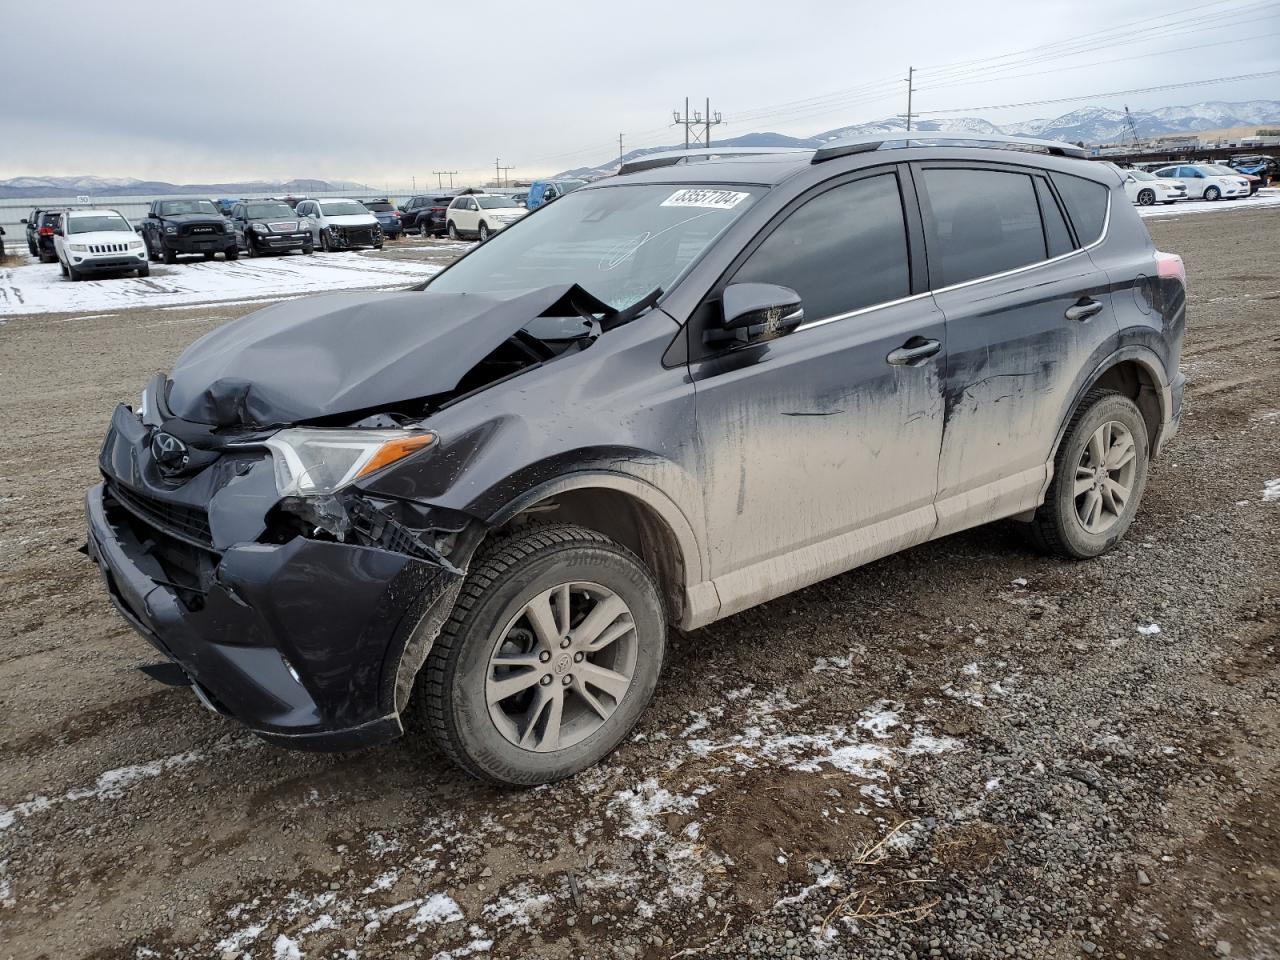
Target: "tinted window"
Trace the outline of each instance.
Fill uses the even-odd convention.
[[[1101,236],[1106,219],[1109,191],[1107,187],[1094,181],[1065,174],[1053,173],[1052,177],[1076,230],[1076,234],[1082,245],[1093,243]]]
[[[838,186],[806,202],[769,235],[734,275],[734,282],[772,283],[792,288],[801,295],[807,320],[818,320],[910,295],[906,231],[897,179],[894,175],[880,175]]]
[[[1046,181],[1038,177],[1034,179],[1041,210],[1049,256],[1053,257],[1069,252],[1073,246],[1064,216]]]
[[[946,286],[999,273],[1045,259],[1047,251],[1033,179],[1026,174],[983,170],[934,168],[922,171],[933,221],[926,228],[927,249],[935,286]]]
[[[367,201],[363,205],[371,211],[378,212],[388,212],[396,209],[393,203],[382,201]]]

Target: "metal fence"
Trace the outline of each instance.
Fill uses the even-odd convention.
[[[205,199],[202,194],[168,194],[141,196],[91,196],[87,202],[76,196],[0,200],[0,227],[5,227],[7,247],[17,247],[23,239],[25,227],[20,223],[34,208],[55,209],[82,207],[115,209],[133,223],[145,217],[152,201],[164,199]],[[431,183],[412,187],[298,193],[294,196],[319,199],[340,197],[361,200],[389,197],[399,204],[415,194],[429,193],[437,188]],[[261,199],[282,195],[278,193],[249,192],[236,199]],[[517,193],[517,188],[494,188],[484,188],[493,193]],[[454,190],[464,189],[467,185],[455,184]],[[219,196],[211,196],[207,199],[216,200]]]

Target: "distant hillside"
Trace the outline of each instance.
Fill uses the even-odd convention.
[[[1000,126],[978,117],[961,117],[936,120],[923,119],[913,123],[913,130],[928,132],[1024,135],[1097,145],[1113,143],[1126,139],[1129,134],[1123,111],[1099,107],[1085,107],[1051,119],[1036,119]],[[1257,100],[1238,103],[1213,101],[1185,106],[1171,106],[1149,111],[1130,111],[1140,136],[1146,138],[1185,132],[1280,123],[1280,100]],[[755,132],[734,138],[712,141],[715,147],[791,146],[810,149],[830,140],[848,137],[905,133],[905,123],[900,116],[827,130],[803,139],[770,132]],[[597,166],[579,167],[559,175],[566,177],[591,178],[613,173],[619,166],[618,160],[613,160]],[[679,144],[636,149],[623,158],[629,160],[648,154],[681,148]]]
[[[313,179],[296,179],[283,182],[259,181],[231,183],[180,184],[131,178],[107,178],[91,176],[45,177],[25,176],[0,181],[0,198],[49,198],[88,195],[92,197],[109,197],[199,194],[212,197],[229,196],[237,197],[251,193],[316,193],[369,188],[361,184],[348,181],[329,181]]]

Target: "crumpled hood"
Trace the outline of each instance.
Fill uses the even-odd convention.
[[[510,336],[579,289],[571,285],[555,285],[508,299],[476,294],[436,294],[424,291],[328,294],[282,302],[243,317],[205,335],[183,352],[173,368],[167,404],[174,417],[217,426],[275,426],[377,408],[409,400],[449,393],[467,372]]]

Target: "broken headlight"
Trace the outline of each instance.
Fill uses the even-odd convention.
[[[437,435],[427,431],[381,430],[362,430],[293,428],[281,431],[266,441],[265,445],[271,450],[277,488],[280,496],[320,496],[334,493],[358,479],[389,466],[434,443]]]

